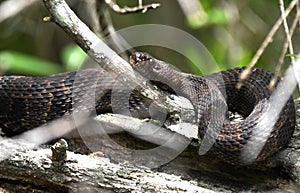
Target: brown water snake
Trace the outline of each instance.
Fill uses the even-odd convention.
[[[120,101],[128,101],[123,107],[128,108],[133,112],[137,110],[136,116],[147,117],[147,105],[143,105],[143,100],[136,95],[132,94],[129,101],[123,93],[132,92],[127,89],[107,72],[101,69],[87,69],[77,71],[50,76],[38,77],[16,76],[4,76],[0,77],[0,101],[1,105],[0,114],[0,126],[5,134],[9,136],[15,135],[46,123],[52,120],[71,113],[73,104],[79,101],[83,101],[86,95],[86,91],[92,88],[96,89],[98,96],[95,103],[87,105],[86,109],[96,109],[98,114],[108,112],[112,112],[111,99],[111,94],[112,90],[117,90],[116,94]],[[194,107],[199,127],[199,136],[202,138],[211,120],[211,110],[216,107],[218,103],[211,102],[213,95],[212,89],[219,89],[225,98],[229,110],[238,112],[244,116],[245,120],[239,123],[232,124],[227,117],[224,121],[223,126],[211,150],[223,160],[235,164],[240,164],[240,152],[251,136],[253,127],[256,125],[261,113],[255,106],[262,100],[268,98],[272,93],[268,88],[269,82],[274,75],[264,70],[253,68],[251,74],[240,90],[236,89],[236,85],[239,80],[239,76],[244,68],[237,68],[210,75],[204,77],[178,72],[165,63],[151,57],[150,55],[142,53],[134,53],[131,57],[131,63],[140,73],[150,79],[157,80],[171,87],[178,95],[182,95],[190,100]],[[283,110],[266,144],[256,160],[259,161],[263,160],[277,152],[287,144],[295,128],[295,110],[293,99],[290,98]],[[213,86],[208,86],[208,82],[211,82]],[[224,111],[226,118],[228,113]]]

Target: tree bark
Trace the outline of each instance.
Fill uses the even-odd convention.
[[[243,191],[250,192],[297,192],[299,189],[299,156],[299,131],[297,126],[296,131],[290,143],[287,148],[265,162],[259,164],[247,166],[235,166],[224,163],[220,161],[213,155],[208,154],[204,156],[198,156],[198,147],[190,146],[175,159],[157,168],[151,169],[146,168],[140,165],[136,167],[136,159],[143,159],[135,157],[130,149],[150,149],[156,147],[152,144],[132,137],[125,133],[110,135],[110,139],[117,141],[116,145],[109,145],[108,138],[101,136],[91,136],[89,139],[97,141],[98,151],[91,153],[80,138],[76,138],[68,139],[69,149],[67,152],[67,158],[60,161],[53,158],[50,147],[46,145],[39,147],[34,147],[26,142],[14,139],[2,139],[0,145],[2,149],[0,167],[0,187],[7,192],[26,192],[30,191],[41,192],[135,192],[239,192]],[[299,113],[299,100],[296,100],[298,115]],[[144,161],[154,161],[146,156]],[[112,127],[112,124],[108,122],[106,127]],[[296,119],[299,126],[299,114]],[[125,151],[121,147],[128,147]]]

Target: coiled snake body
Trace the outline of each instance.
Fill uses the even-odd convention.
[[[251,74],[239,90],[236,86],[239,80],[239,76],[243,69],[239,68],[225,71],[204,77],[178,72],[165,63],[151,57],[150,55],[142,53],[134,53],[131,57],[131,63],[137,71],[147,78],[164,83],[173,89],[176,93],[185,97],[190,100],[194,107],[196,116],[195,120],[199,126],[199,137],[203,138],[207,129],[207,125],[211,123],[213,119],[218,119],[218,116],[211,117],[211,111],[217,108],[222,101],[218,102],[218,98],[221,94],[225,99],[229,110],[238,112],[244,116],[245,120],[239,123],[231,123],[227,117],[222,122],[222,127],[211,151],[215,153],[222,159],[230,163],[237,164],[241,163],[240,153],[247,142],[251,137],[254,127],[257,123],[262,112],[261,101],[270,98],[271,92],[268,88],[270,81],[274,75],[271,73],[261,69],[252,69]],[[0,77],[0,101],[1,105],[0,114],[0,126],[6,135],[11,136],[33,128],[70,113],[72,109],[73,104],[79,101],[84,101],[87,90],[93,87],[96,91],[97,95],[95,104],[87,104],[83,109],[96,108],[97,113],[112,112],[111,96],[112,90],[117,90],[114,95],[121,101],[126,101],[124,93],[129,90],[103,70],[95,69],[84,70],[45,77],[7,76]],[[263,160],[277,152],[285,146],[288,142],[293,133],[295,126],[295,110],[293,99],[290,98],[283,109],[268,140],[256,160],[257,161]],[[131,94],[130,100],[124,105],[124,108],[129,108],[132,112],[137,111],[136,115],[147,116],[147,107],[138,96]],[[222,113],[227,116],[227,111]]]

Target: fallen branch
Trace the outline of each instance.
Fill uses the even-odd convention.
[[[51,160],[51,150],[48,148],[40,148],[33,150],[24,148],[26,143],[13,140],[7,140],[1,139],[1,146],[9,149],[17,143],[23,147],[18,153],[13,155],[8,159],[0,163],[0,187],[4,187],[5,183],[7,184],[15,182],[19,184],[18,186],[12,186],[7,188],[7,190],[16,191],[20,190],[27,191],[35,191],[58,192],[82,192],[80,191],[91,192],[105,190],[113,190],[119,192],[127,192],[131,191],[138,192],[153,192],[151,191],[167,192],[171,190],[176,191],[201,192],[210,193],[214,192],[207,189],[199,187],[196,182],[181,179],[181,177],[159,172],[155,172],[148,170],[135,168],[135,167],[111,163],[109,159],[95,155],[88,156],[67,152],[67,162],[61,163]],[[22,184],[28,184],[26,185],[21,188]]]
[[[283,192],[288,190],[297,192],[297,185],[291,179],[299,182],[299,139],[299,129],[297,129],[288,148],[281,152],[266,165],[244,166],[234,166],[221,162],[212,155],[198,156],[196,147],[190,147],[174,160],[164,165],[158,171],[134,166],[135,160],[140,158],[133,155],[131,151],[125,151],[119,148],[120,145],[111,146],[106,140],[100,136],[91,136],[96,142],[102,142],[98,151],[88,155],[77,154],[72,152],[84,147],[84,144],[78,145],[78,139],[68,140],[69,146],[69,150],[65,161],[53,160],[50,148],[46,146],[32,149],[32,145],[27,142],[13,139],[0,139],[1,152],[7,157],[4,161],[0,162],[0,187],[6,191],[19,192],[38,191],[50,192],[54,190],[62,192],[84,191],[86,192],[111,190],[115,192],[193,192],[234,192],[249,191],[266,192],[273,191]],[[142,142],[136,141],[125,134],[115,137],[111,135],[111,139],[117,142],[116,144],[128,144],[132,148],[143,147],[143,149],[154,148]],[[120,123],[115,121],[119,119],[111,119],[109,114],[97,118],[108,127],[120,127]],[[145,124],[145,120],[136,120],[139,125]],[[299,100],[297,100],[297,107],[299,115]],[[153,160],[145,159],[146,163]],[[298,117],[297,121],[299,126],[300,119]],[[280,167],[281,163],[285,167]]]

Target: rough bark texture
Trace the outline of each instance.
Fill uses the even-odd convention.
[[[145,158],[138,158],[132,155],[132,151],[128,150],[120,149],[120,145],[134,149],[142,149],[153,148],[154,145],[134,138],[125,134],[114,134],[109,137],[118,143],[114,146],[108,145],[107,138],[96,136],[90,137],[91,141],[97,141],[97,152],[91,153],[90,151],[79,138],[68,139],[69,148],[66,161],[53,161],[51,150],[48,146],[32,148],[31,144],[24,142],[11,139],[2,139],[0,143],[2,151],[2,161],[0,163],[0,183],[1,191],[13,192],[26,192],[30,191],[39,192],[156,192],[268,192],[297,192],[299,189],[299,164],[299,130],[297,129],[293,138],[289,146],[284,150],[265,163],[249,166],[233,166],[219,161],[212,155],[198,156],[196,147],[191,146],[174,160],[152,170],[138,166],[132,165],[138,159],[146,159],[143,161],[156,161]],[[296,101],[298,107],[300,101]]]

